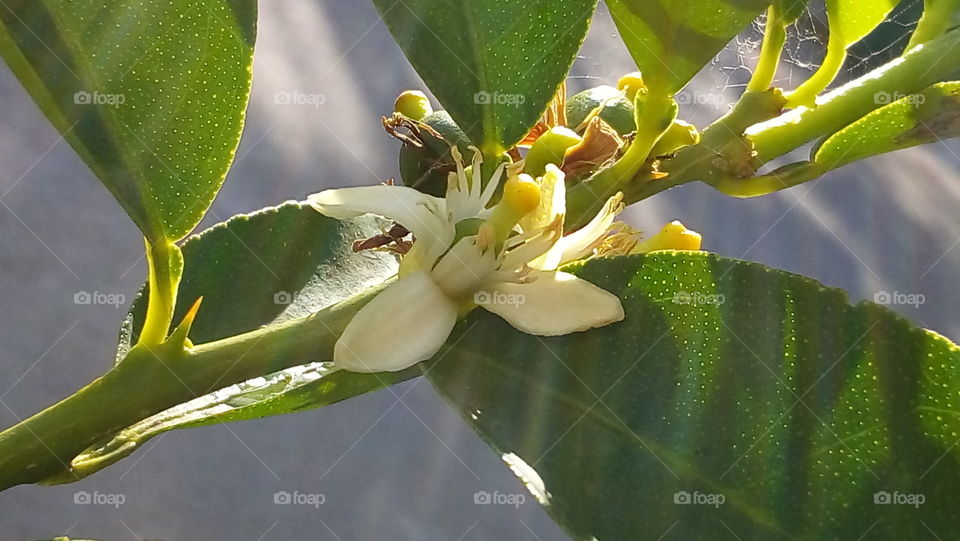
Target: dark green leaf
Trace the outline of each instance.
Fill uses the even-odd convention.
[[[785,23],[790,24],[796,21],[806,10],[809,0],[777,0],[773,2],[779,9],[779,11]]]
[[[519,141],[540,117],[566,75],[585,36],[597,0],[406,0],[400,3],[389,0],[373,0],[394,37],[430,89],[467,135],[489,155],[498,155]]]
[[[767,0],[605,0],[622,38],[642,73],[648,87],[675,94],[734,37],[748,25],[771,3]]]
[[[960,136],[960,82],[948,82],[934,85],[919,93],[906,96],[894,95],[884,92],[878,94],[873,98],[881,104],[888,104],[874,111],[829,137],[814,154],[815,163],[827,169],[833,169],[857,160],[892,151]]]
[[[0,7],[0,54],[55,127],[108,188],[149,239],[179,239],[195,227],[214,198],[226,174],[239,141],[250,85],[256,18],[256,0],[163,0],[151,3],[126,0],[15,0]]]
[[[960,527],[955,495],[960,479],[960,408],[960,349],[943,337],[915,327],[887,309],[871,303],[849,306],[845,294],[800,276],[704,253],[660,252],[646,256],[593,261],[574,272],[623,298],[626,321],[586,333],[552,338],[533,338],[478,310],[457,328],[449,353],[429,368],[428,378],[530,486],[544,485],[546,509],[578,539],[915,539],[929,530],[946,539]]]

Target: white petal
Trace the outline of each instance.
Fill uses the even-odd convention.
[[[530,334],[545,336],[557,336],[604,326],[624,319],[624,311],[618,297],[584,280],[563,272],[538,272],[530,276],[536,279],[526,284],[506,283],[498,284],[485,296],[478,294],[477,298],[489,301],[482,303],[482,307],[500,316],[517,329]]]
[[[347,326],[334,348],[334,362],[341,369],[356,372],[376,372],[401,370],[434,356],[447,339],[457,320],[457,307],[443,293],[426,272],[418,272],[405,277],[390,285],[359,311]]]
[[[439,260],[432,272],[432,278],[447,295],[453,298],[461,297],[466,294],[473,294],[483,282],[489,279],[490,275],[497,270],[498,262],[492,250],[483,251],[479,248],[476,237],[471,236],[462,239]]]
[[[423,193],[409,187],[380,185],[327,190],[310,196],[308,200],[313,207],[324,215],[339,219],[350,218],[366,214],[373,214],[388,218],[402,225],[412,232],[417,239],[428,243],[441,245],[440,253],[448,249],[455,233],[452,226],[447,221],[444,200]]]

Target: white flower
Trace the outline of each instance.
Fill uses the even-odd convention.
[[[336,344],[333,361],[342,369],[360,372],[397,371],[434,356],[446,341],[458,318],[479,305],[501,317],[522,332],[544,336],[561,335],[603,326],[623,319],[624,313],[618,297],[584,280],[557,270],[560,265],[588,256],[601,243],[621,206],[619,194],[611,199],[587,226],[564,237],[565,189],[563,173],[552,164],[538,181],[521,174],[505,180],[499,204],[487,208],[505,171],[502,165],[484,187],[481,181],[481,157],[475,148],[471,175],[463,167],[461,155],[453,148],[458,172],[450,174],[446,198],[434,197],[404,186],[376,186],[328,190],[309,197],[313,207],[325,215],[339,219],[374,213],[400,223],[412,233],[416,242],[401,261],[399,279],[375,297],[355,315]],[[380,330],[395,327],[400,321],[412,331],[384,341]]]

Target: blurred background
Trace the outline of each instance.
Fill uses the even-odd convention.
[[[55,487],[22,486],[0,493],[0,541],[19,541],[62,535],[120,540],[163,539],[168,541],[321,539],[326,540],[562,540],[568,538],[531,497],[520,505],[474,505],[475,492],[523,493],[522,484],[425,382],[414,381],[330,407],[274,418],[172,432],[156,438],[131,457],[80,483]],[[133,299],[145,276],[141,239],[131,221],[36,108],[6,67],[0,65],[0,266],[0,425],[6,427],[71,393],[112,365],[118,327],[127,306],[76,305],[76,292],[101,292]],[[681,187],[632,206],[625,215],[634,226],[653,232],[673,218],[704,234],[704,249],[799,273],[848,291],[852,300],[871,299],[884,292],[923,295],[923,304],[891,306],[914,322],[957,340],[960,336],[960,292],[953,281],[960,275],[960,179],[960,144],[952,141],[883,156],[841,169],[817,181],[756,200],[735,200],[697,183]],[[201,229],[230,217],[331,187],[372,184],[397,175],[397,143],[384,133],[379,122],[402,89],[423,87],[369,2],[289,0],[261,4],[254,84],[245,133],[229,177]],[[722,113],[748,74],[756,31],[746,34],[691,85],[680,116],[701,125]],[[602,5],[586,44],[570,75],[570,93],[600,84],[611,84],[634,67]],[[324,494],[323,506],[274,505],[277,491]],[[77,491],[125,495],[121,506],[74,504]],[[797,40],[784,66],[787,80],[808,68],[800,55],[811,39]],[[278,91],[322,95],[315,105],[276,104]],[[864,56],[877,61],[894,49],[879,46]],[[817,33],[816,19],[809,20],[809,38]]]

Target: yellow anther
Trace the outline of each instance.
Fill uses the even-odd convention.
[[[483,223],[479,228],[476,237],[477,247],[482,251],[486,251],[496,246],[497,242],[497,234],[495,228],[488,223]]]
[[[694,231],[687,229],[680,221],[674,221],[665,225],[663,229],[655,235],[637,244],[632,253],[644,253],[661,250],[700,250],[702,239],[701,235]]]

